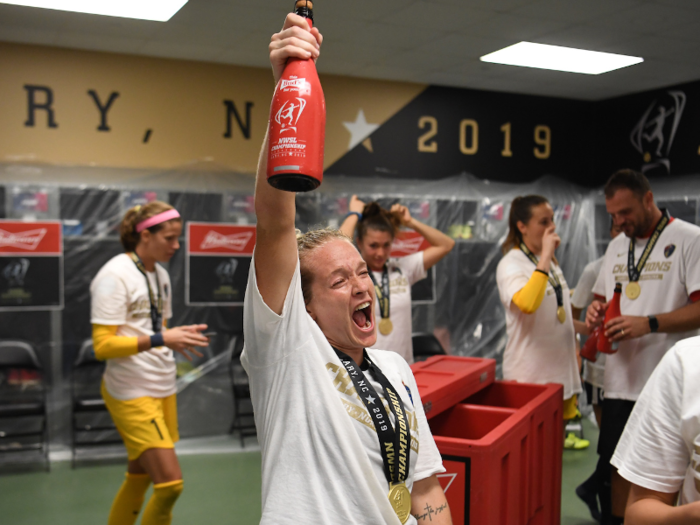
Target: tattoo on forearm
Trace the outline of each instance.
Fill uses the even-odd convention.
[[[447,502],[434,509],[430,504],[426,504],[425,508],[423,509],[425,512],[421,514],[413,514],[417,521],[421,521],[425,522],[429,521],[432,522],[433,515],[437,515],[443,512],[448,510]]]

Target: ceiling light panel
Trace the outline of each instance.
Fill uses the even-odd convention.
[[[643,58],[616,54],[592,51],[566,47],[526,42],[521,42],[495,52],[482,56],[481,61],[500,64],[586,74],[597,75],[643,62]]]
[[[100,15],[163,22],[167,21],[185,5],[188,0],[0,0],[0,3],[14,5]]]

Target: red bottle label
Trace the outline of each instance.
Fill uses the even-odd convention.
[[[268,179],[274,178],[273,186],[292,191],[306,191],[319,185],[322,179],[325,135],[325,102],[320,82],[313,61],[292,59],[288,63],[277,86],[271,108],[267,175]],[[300,181],[302,186],[309,185],[305,188],[298,188],[294,185]],[[280,183],[287,176],[289,181]]]

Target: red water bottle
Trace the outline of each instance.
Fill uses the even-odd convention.
[[[293,192],[303,192],[313,190],[321,184],[323,173],[326,110],[324,96],[313,59],[301,59],[293,58],[288,61],[277,85],[271,105],[267,173],[268,183],[278,189]],[[295,13],[306,18],[310,28],[313,23],[313,2],[309,0],[296,0],[295,5]]]
[[[604,325],[613,319],[621,316],[620,303],[622,288],[620,282],[616,283],[613,297],[608,306],[603,324],[598,340],[597,348],[601,353],[612,354],[618,351],[618,343],[612,343],[604,334]]]
[[[592,362],[596,362],[597,358],[598,348],[597,350],[598,341],[603,327],[598,326],[592,331],[581,349],[580,353],[581,357],[586,359]]]

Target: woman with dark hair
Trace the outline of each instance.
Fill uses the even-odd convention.
[[[141,508],[148,485],[153,481],[154,490],[141,521],[142,525],[168,525],[171,521],[171,511],[183,488],[182,475],[173,444],[179,439],[175,393],[176,370],[173,349],[191,360],[190,353],[202,357],[193,347],[206,347],[209,340],[199,332],[208,327],[203,324],[165,329],[167,319],[172,317],[172,289],[167,271],[156,263],[169,261],[178,249],[182,223],[178,212],[166,203],[156,201],[127,210],[120,227],[121,241],[126,253],[115,256],[102,267],[91,283],[91,321],[93,328],[93,345],[96,358],[107,361],[102,386],[102,396],[127,449],[128,463],[126,478],[114,500],[109,518],[108,525],[134,525]]]
[[[377,202],[364,203],[353,194],[349,207],[350,211],[340,227],[341,231],[351,238],[355,238],[360,253],[369,267],[377,298],[377,303],[374,313],[375,321],[378,327],[378,335],[375,347],[396,352],[406,359],[409,364],[413,362],[411,298],[411,286],[426,277],[428,270],[448,254],[454,247],[455,241],[443,233],[413,218],[405,205],[394,204],[390,211],[381,208]],[[430,245],[426,250],[401,258],[390,258],[392,244],[401,227],[410,228],[422,235]]]
[[[509,217],[509,231],[502,248],[504,255],[497,268],[497,283],[501,300],[506,312],[507,343],[503,359],[503,379],[532,383],[561,383],[564,388],[564,419],[569,420],[577,415],[577,396],[582,390],[576,353],[575,333],[571,310],[569,289],[555,256],[555,251],[561,241],[555,230],[553,210],[546,198],[536,195],[515,198],[511,205]],[[565,445],[569,448],[586,448],[589,443],[570,434]]]
[[[408,364],[395,353],[371,349],[377,339],[373,315],[374,293],[367,266],[349,238],[336,230],[311,231],[297,237],[295,229],[295,193],[278,190],[266,182],[268,139],[266,135],[258,164],[255,198],[257,236],[244,303],[245,348],[240,359],[249,376],[251,394],[262,455],[262,525],[330,524],[451,525],[449,508],[437,475],[445,471],[424,413],[414,377]],[[315,59],[320,53],[321,34],[303,18],[290,13],[281,32],[273,36],[269,49],[274,78],[278,83],[288,58]]]

